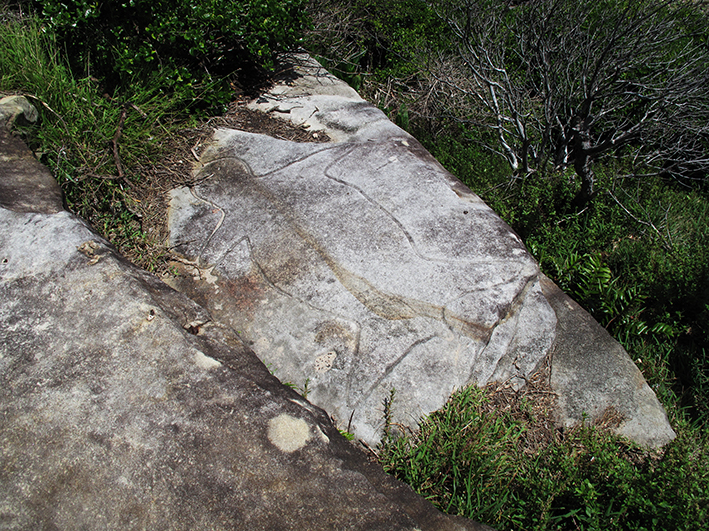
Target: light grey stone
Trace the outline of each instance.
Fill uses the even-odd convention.
[[[462,518],[445,516],[403,484],[394,480],[339,434],[326,413],[278,382],[232,329],[213,320],[207,311],[153,276],[132,266],[81,220],[64,211],[48,212],[40,197],[5,197],[0,210],[0,524],[2,530],[57,529],[107,530],[329,530],[333,529],[458,531],[490,529]],[[19,177],[31,192],[33,176],[43,183],[44,173],[31,171]]]
[[[0,99],[0,206],[20,212],[36,212],[55,213],[62,210],[62,200],[60,188],[47,168],[39,164],[22,140],[9,131],[10,125],[20,116],[31,122],[37,120],[37,110],[22,96],[11,96]]]
[[[521,385],[546,356],[554,338],[557,318],[538,287],[539,268],[516,235],[484,204],[430,158],[416,141],[398,129],[397,135],[378,142],[349,141],[335,144],[299,144],[224,128],[215,134],[215,143],[203,156],[199,178],[210,177],[198,187],[173,191],[170,209],[171,246],[187,259],[180,266],[185,274],[173,284],[249,340],[255,352],[283,380],[309,389],[309,398],[370,444],[378,442],[383,422],[382,401],[395,388],[394,421],[411,426],[443,405],[454,389],[473,383],[481,385],[498,378]]]
[[[13,95],[15,96],[7,96],[0,99],[0,123],[4,124],[9,129],[18,117],[22,116],[27,122],[35,122],[38,117],[38,113],[35,107],[30,104],[24,96]]]
[[[384,113],[361,98],[354,89],[328,72],[307,54],[289,54],[286,60],[293,70],[289,70],[287,78],[249,105],[249,108],[282,116],[295,125],[307,127],[311,131],[325,131],[333,141],[363,140],[389,136],[393,133],[401,135],[402,131],[389,121]]]
[[[600,418],[608,408],[612,408],[624,418],[617,432],[647,447],[661,447],[676,437],[668,421],[664,409],[636,366],[619,343],[584,310],[564,293],[546,277],[542,277],[541,283],[544,292],[558,316],[557,337],[553,350],[551,385],[559,397],[558,419],[563,426],[571,427],[583,421]]]
[[[299,144],[233,130],[218,130],[197,171],[207,181],[192,189],[173,190],[170,211],[171,246],[185,257],[180,263],[181,275],[173,283],[239,332],[278,377],[302,388],[308,383],[309,397],[371,445],[380,439],[383,417],[382,403],[393,387],[398,398],[393,407],[394,421],[413,427],[421,416],[439,408],[455,387],[499,381],[521,386],[547,356],[552,356],[552,383],[559,396],[559,424],[568,425],[599,417],[611,406],[626,418],[619,431],[644,445],[660,446],[675,437],[662,407],[620,345],[595,327],[584,327],[583,335],[564,323],[571,319],[594,320],[581,309],[571,311],[556,298],[517,235],[471,191],[441,167],[418,142],[303,53],[289,58],[295,66],[284,80],[250,106],[297,124],[327,133],[334,142],[327,144]]]

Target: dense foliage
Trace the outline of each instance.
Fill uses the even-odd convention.
[[[229,83],[239,71],[246,69],[251,76],[257,67],[273,67],[274,54],[297,45],[307,22],[304,10],[304,0],[110,0],[99,2],[92,0],[35,0],[36,7],[48,29],[57,34],[59,48],[65,49],[74,73],[82,77],[94,76],[104,82],[109,93],[117,87],[127,88],[133,83],[153,83],[168,89],[191,89],[192,97],[210,104],[227,104],[232,94]]]

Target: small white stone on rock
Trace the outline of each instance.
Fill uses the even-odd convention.
[[[316,425],[315,428],[317,433],[322,441],[327,444],[327,443],[331,442],[330,441],[329,437],[326,436],[318,425]]]
[[[219,361],[213,358],[206,355],[200,351],[195,351],[194,356],[194,360],[197,365],[201,368],[207,370],[212,368],[219,367],[222,365]]]

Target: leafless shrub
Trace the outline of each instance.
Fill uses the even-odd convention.
[[[516,175],[526,175],[550,163],[557,168],[572,167],[582,182],[577,202],[584,205],[594,194],[593,163],[601,156],[631,147],[639,172],[666,172],[682,178],[705,178],[709,167],[709,49],[701,22],[706,20],[691,3],[681,0],[647,0],[642,2],[537,0],[513,3],[507,0],[463,0],[456,2],[437,2],[437,9],[457,38],[457,51],[444,64],[455,65],[446,72],[432,73],[451,96],[455,91],[464,102],[456,104],[462,120],[469,109],[483,109],[490,118],[484,124],[495,132],[498,143],[492,148],[505,158]]]

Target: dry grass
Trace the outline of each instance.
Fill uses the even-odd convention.
[[[249,99],[233,101],[225,114],[205,121],[197,127],[182,130],[166,137],[160,151],[164,154],[157,160],[138,164],[130,169],[130,173],[144,177],[138,182],[133,184],[127,194],[131,199],[129,207],[138,216],[145,239],[137,244],[120,250],[126,257],[137,265],[154,271],[158,274],[164,274],[167,270],[169,259],[167,213],[170,190],[185,186],[193,186],[199,183],[194,168],[217,128],[227,128],[266,135],[284,140],[296,142],[326,142],[331,139],[322,132],[315,134],[302,127],[295,126],[286,121],[261,112],[250,110],[247,106]]]

